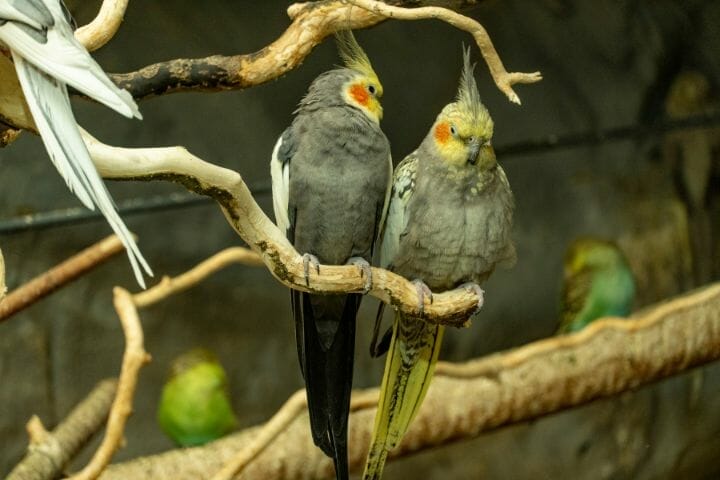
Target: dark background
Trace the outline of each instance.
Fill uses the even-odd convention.
[[[638,308],[719,277],[717,236],[707,257],[692,252],[692,226],[683,189],[677,185],[680,158],[662,156],[665,137],[657,135],[574,147],[498,155],[516,195],[515,231],[519,262],[513,270],[497,272],[486,285],[486,305],[470,329],[448,332],[441,358],[459,361],[552,335],[556,326],[563,251],[574,236],[591,234],[617,239],[630,257],[639,282]],[[720,1],[492,0],[464,12],[484,23],[508,70],[542,71],[545,80],[535,85],[515,87],[524,105],[513,106],[495,87],[482,60],[476,70],[481,94],[495,121],[495,144],[499,151],[518,142],[663,120],[667,88],[681,71],[698,70],[710,81],[711,97],[704,106],[711,109],[720,79]],[[387,467],[387,478],[422,474],[422,478],[597,478],[618,479],[717,478],[720,468],[720,369],[712,365],[701,372],[682,376],[612,399],[404,459]],[[157,401],[171,358],[199,344],[217,352],[228,371],[234,404],[242,427],[264,422],[301,383],[287,292],[266,270],[238,266],[214,275],[200,285],[141,313],[152,363],[142,371],[133,414],[126,429],[127,446],[115,456],[117,461],[172,448],[154,422]],[[136,290],[125,256],[119,257],[0,326],[0,473],[9,471],[26,449],[25,423],[34,412],[52,427],[102,378],[117,375],[123,348],[122,332],[111,303],[111,287],[118,284]],[[144,121],[129,121],[100,106],[75,99],[77,121],[105,143],[132,147],[182,145],[203,159],[239,171],[249,185],[267,185],[271,149],[312,79],[339,62],[333,43],[326,40],[297,69],[275,81],[245,91],[173,94],[141,102]],[[278,37],[288,24],[285,1],[131,1],[124,24],[114,39],[94,55],[108,72],[126,72],[170,58],[254,52]],[[454,97],[461,64],[461,44],[472,38],[442,22],[391,22],[357,33],[383,83],[385,115],[382,125],[391,142],[396,163],[419,144],[441,108]],[[215,205],[124,217],[140,238],[140,247],[158,276],[180,273],[221,249],[241,243]],[[80,205],[51,165],[38,137],[27,134],[0,152],[0,222],[18,215]],[[0,236],[11,289],[111,232],[104,221]],[[355,386],[378,385],[384,361],[372,361],[366,353],[376,302],[368,298],[359,318]],[[180,186],[161,183],[110,183],[115,200],[182,191]],[[714,177],[704,209],[718,232],[718,148],[713,149]],[[82,25],[94,17],[99,1],[66,2]],[[268,214],[272,211],[269,194],[256,197]]]

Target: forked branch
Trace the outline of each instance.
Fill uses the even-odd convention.
[[[431,6],[408,9],[373,0],[347,0],[347,2],[387,18],[405,20],[438,19],[471,34],[475,40],[487,64],[491,74],[497,86],[508,98],[512,103],[521,104],[519,97],[512,88],[512,84],[535,83],[542,79],[540,72],[527,73],[517,72],[507,72],[485,28],[477,21],[446,8]]]
[[[472,34],[482,54],[499,89],[514,103],[520,103],[519,98],[512,88],[512,84],[537,82],[542,78],[539,72],[529,73],[507,72],[494,47],[486,30],[476,21],[446,8],[421,5],[433,5],[434,1],[395,0],[389,4],[367,0],[314,1],[290,5],[287,12],[293,22],[278,39],[257,52],[230,56],[217,55],[196,59],[177,59],[150,65],[132,73],[112,75],[113,80],[121,87],[127,89],[137,99],[169,93],[190,90],[212,91],[228,89],[242,89],[261,84],[276,78],[299,66],[304,59],[323,39],[341,29],[358,29],[370,27],[389,18],[412,20],[437,18]],[[446,6],[461,8],[478,2],[456,0],[442,2]],[[421,6],[420,8],[403,8],[404,5]]]

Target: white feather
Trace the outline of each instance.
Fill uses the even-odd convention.
[[[24,23],[34,28],[39,29],[43,27],[40,22],[26,15],[9,4],[6,0],[2,0],[0,4],[0,19],[12,21],[16,21]]]
[[[283,233],[287,234],[290,224],[288,212],[289,198],[289,161],[283,165],[282,160],[278,158],[278,152],[282,144],[282,134],[276,143],[272,153],[271,164],[271,176],[272,182],[273,204],[276,225]]]
[[[128,92],[120,89],[113,83],[80,43],[76,40],[57,0],[45,0],[44,3],[53,16],[55,24],[47,29],[47,42],[41,43],[11,21],[0,26],[0,39],[10,50],[19,55],[42,71],[127,117],[142,118],[134,99]],[[16,11],[14,18],[28,17]],[[15,10],[11,6],[4,5],[4,10]],[[13,16],[2,14],[0,18],[13,18]]]
[[[78,129],[70,104],[65,85],[50,77],[23,59],[22,56],[13,51],[13,57],[20,82],[35,123],[52,161],[70,188],[87,207],[93,209],[96,205],[125,246],[138,283],[144,288],[145,286],[140,264],[149,276],[152,272],[141,254],[131,234],[116,211],[114,204],[105,185],[96,170]]]
[[[51,159],[72,192],[90,209],[98,208],[126,248],[136,278],[141,287],[145,287],[141,266],[149,276],[153,273],[141,254],[131,234],[120,217],[106,187],[94,166],[79,131],[71,108],[66,85],[70,85],[88,96],[126,116],[141,118],[136,104],[129,93],[116,87],[75,37],[58,0],[40,0],[48,12],[38,10],[34,16],[29,4],[22,11],[5,0],[0,0],[0,18],[8,21],[0,26],[0,39],[11,51],[22,89],[36,125]],[[41,42],[13,22],[20,22],[38,30],[46,28],[47,41]]]

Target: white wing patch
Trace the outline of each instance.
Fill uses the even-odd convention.
[[[407,207],[415,188],[415,178],[417,167],[417,155],[414,151],[400,163],[395,171],[392,189],[380,252],[380,266],[386,268],[391,265],[399,250],[400,238],[407,226]]]
[[[276,143],[272,153],[271,163],[270,167],[271,171],[273,204],[276,225],[286,236],[290,225],[288,212],[289,198],[289,162],[284,162],[277,156],[282,143],[282,134]]]

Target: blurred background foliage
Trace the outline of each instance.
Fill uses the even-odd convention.
[[[487,0],[464,12],[484,23],[508,70],[543,71],[542,83],[517,88],[523,107],[512,106],[494,86],[482,61],[476,70],[483,99],[495,119],[495,144],[517,199],[515,235],[519,260],[514,270],[496,273],[486,286],[486,305],[470,329],[448,332],[442,358],[456,362],[549,336],[557,329],[563,252],[577,235],[595,235],[616,240],[625,253],[637,280],[636,309],[716,279],[720,273],[720,169],[717,126],[622,140],[502,154],[502,148],[525,141],[680,118],[715,109],[720,81],[720,2],[693,0]],[[388,478],[524,478],[629,479],[716,478],[720,471],[720,369],[713,364],[702,370],[578,409],[484,435],[395,462],[386,469]],[[147,347],[154,361],[143,370],[120,460],[173,448],[155,422],[157,402],[173,356],[198,345],[214,350],[227,370],[231,396],[240,428],[266,420],[302,382],[297,363],[287,291],[263,269],[235,266],[208,279],[201,285],[142,313]],[[51,427],[101,379],[117,374],[123,346],[121,328],[110,303],[112,285],[135,286],[125,258],[119,257],[0,326],[0,473],[9,471],[26,449],[25,421],[35,412]],[[79,98],[73,102],[79,123],[104,142],[126,146],[183,145],[201,158],[239,171],[250,185],[268,185],[270,151],[311,80],[339,61],[331,40],[314,49],[302,66],[277,80],[245,91],[173,94],[141,102],[144,121],[129,121]],[[288,24],[285,1],[131,1],[125,21],[117,36],[95,56],[108,72],[126,72],[170,58],[254,52],[276,38]],[[396,162],[418,145],[441,107],[454,95],[461,62],[461,44],[471,37],[441,22],[390,22],[357,33],[385,86],[383,128],[390,139]],[[157,275],[180,273],[222,248],[240,243],[216,206],[209,204],[124,217]],[[38,137],[24,133],[16,143],[0,151],[0,222],[20,215],[79,205],[53,169]],[[104,221],[0,235],[11,288],[110,233]],[[366,300],[359,320],[355,384],[360,388],[378,384],[383,364],[366,354],[376,301]],[[116,200],[181,192],[178,186],[161,183],[114,183],[109,186]],[[67,1],[81,25],[97,12],[99,0]],[[256,196],[265,211],[272,212],[268,193]]]

